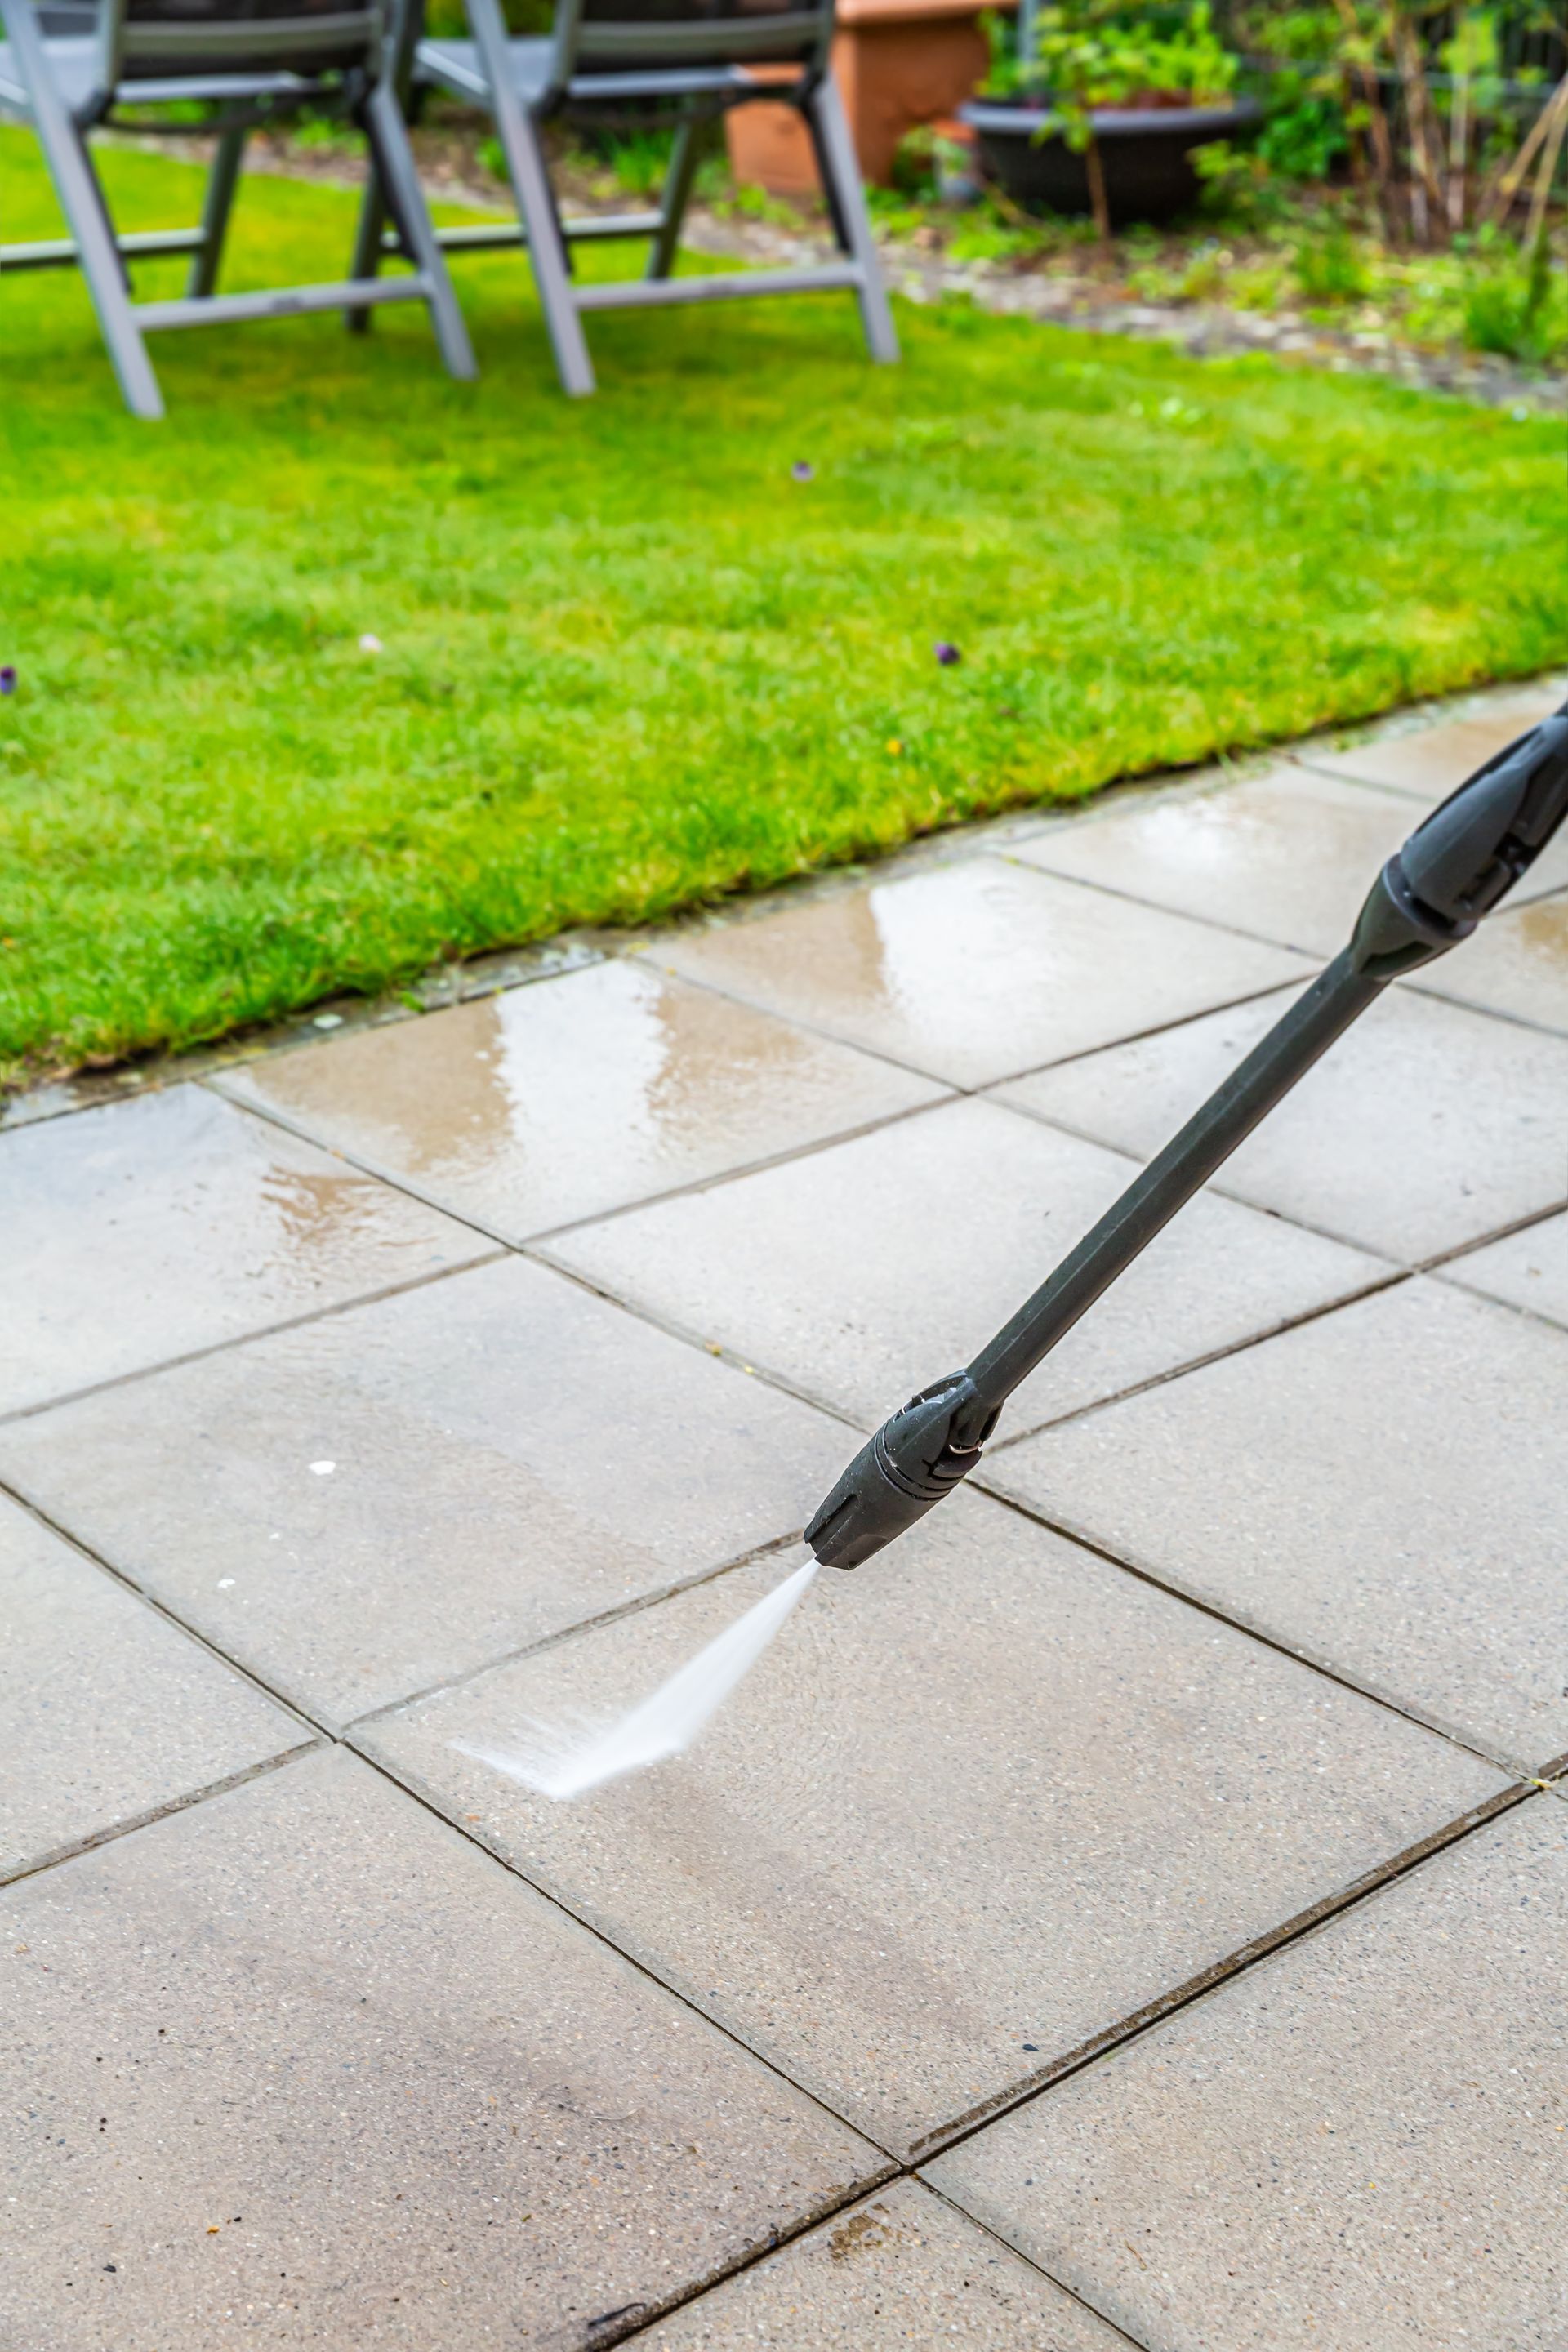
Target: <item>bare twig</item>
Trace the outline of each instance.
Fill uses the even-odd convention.
[[[1497,173],[1476,212],[1479,225],[1499,225],[1506,216],[1542,145],[1556,136],[1560,146],[1562,135],[1557,127],[1568,114],[1568,74],[1564,75],[1542,110],[1514,156]]]

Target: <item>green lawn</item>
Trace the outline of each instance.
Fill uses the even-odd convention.
[[[138,426],[122,414],[76,280],[21,276],[0,284],[0,654],[21,681],[0,707],[0,1073],[201,1039],[347,985],[374,990],[445,953],[524,940],[580,920],[632,919],[899,843],[913,833],[1485,679],[1531,671],[1568,655],[1561,428],[1363,382],[1210,362],[952,310],[900,310],[905,364],[868,368],[847,301],[835,299],[591,322],[602,394],[576,405],[558,396],[521,261],[459,266],[485,378],[476,389],[446,381],[420,316],[395,311],[363,342],[324,320],[157,339],[170,421]],[[342,267],[353,204],[333,191],[258,180],[243,197],[229,283]],[[183,164],[119,152],[108,173],[130,226],[195,216],[198,181]],[[0,217],[9,238],[51,229],[53,211],[29,141],[0,131]],[[940,638],[963,647],[957,668],[933,661]]]

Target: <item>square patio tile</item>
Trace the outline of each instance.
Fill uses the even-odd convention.
[[[309,1740],[303,1727],[15,1504],[0,1496],[0,1877],[175,1802]]]
[[[1119,799],[1106,813],[1089,812],[1017,845],[1014,856],[1051,872],[1327,959],[1344,946],[1383,866],[1420,821],[1405,798],[1284,765],[1238,783]],[[1568,878],[1554,846],[1519,887],[1518,899],[1531,898]]]
[[[221,1082],[235,1097],[261,1104],[311,1135],[395,1174],[438,1202],[515,1240],[858,1128],[941,1096],[934,1084],[633,961],[621,959],[390,1026],[256,1062]]]
[[[205,2352],[231,2339],[432,2352],[500,2345],[587,2346],[602,2314],[662,2305],[876,2178],[877,2152],[447,1828],[342,1752],[309,1759],[34,1878],[2,1897],[5,1981],[0,2145],[16,2189],[0,2281],[0,2341],[30,2347],[110,2346],[120,2352]]]
[[[968,1099],[734,1182],[582,1229],[552,1244],[552,1253],[595,1283],[773,1370],[799,1389],[872,1424],[919,1388],[970,1359],[1137,1173],[1135,1162],[985,1101]],[[1007,1430],[1021,1430],[1160,1374],[1372,1284],[1387,1271],[1378,1260],[1208,1195],[1172,1225],[1020,1390],[1006,1414]]]
[[[769,916],[675,935],[658,949],[658,960],[696,979],[961,1086],[973,1087],[1255,993],[1305,972],[1284,951],[1221,935],[993,857],[978,857],[815,900]]]
[[[1568,1813],[1544,1798],[1517,1808],[1352,1910],[931,2164],[938,2186],[1155,2352],[1555,2352],[1568,2341],[1564,2215],[1568,2011],[1562,1970],[1562,1920],[1568,1899]]]
[[[1568,1582],[1563,1574],[1563,1398],[1568,1395],[1568,1335],[1442,1283],[1417,1278],[989,1458],[986,1478],[1109,1549],[1432,1721],[1532,1770],[1568,1749]]]
[[[1299,757],[1315,770],[1383,786],[1429,803],[1445,796],[1510,742],[1562,707],[1563,692],[1526,688],[1501,700],[1484,715],[1451,718],[1404,733],[1380,735],[1340,751],[1308,746]]]
[[[880,2144],[907,2154],[1405,1848],[1503,1785],[1492,1768],[974,1494],[954,1496],[872,1568],[823,1572],[777,1641],[684,1758],[555,1805],[449,1744],[515,1745],[530,1718],[616,1712],[647,1693],[778,1580],[785,1562],[760,1564],[366,1726],[357,1737],[417,1790]]]
[[[132,1102],[110,1104],[0,1136],[0,1322],[7,1339],[0,1357],[0,1412],[29,1405],[353,1297],[407,1282],[488,1252],[490,1244],[337,1160],[187,1083]]]
[[[1561,1215],[1546,1220],[1451,1263],[1443,1269],[1443,1278],[1464,1287],[1524,1308],[1568,1328],[1568,1216]]]
[[[808,1408],[642,1323],[552,1272],[514,1260],[483,1268],[20,1422],[0,1432],[0,1470],[86,1542],[319,1720],[342,1721],[798,1530],[842,1464],[847,1433]]]
[[[649,2352],[739,2352],[739,2347],[775,2347],[782,2352],[907,2352],[911,2347],[954,2344],[963,2352],[1127,2352],[1126,2339],[920,2184],[903,2179],[658,2322],[637,2341]]]
[[[1568,1034],[1568,892],[1531,903],[1505,907],[1459,948],[1423,970],[1405,987],[1468,1003],[1542,1027]]]
[[[1396,990],[1363,1014],[1219,1171],[1216,1189],[1410,1265],[1464,1244],[1568,1197],[1568,1044],[1455,1005]],[[1142,1158],[1152,1155],[1288,1008],[1283,995],[1226,1012],[1012,1083],[1002,1098]]]

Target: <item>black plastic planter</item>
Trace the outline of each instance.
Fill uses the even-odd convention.
[[[1104,173],[1108,205],[1113,224],[1164,221],[1195,203],[1200,184],[1191,159],[1193,150],[1214,141],[1243,142],[1255,134],[1264,111],[1256,100],[1242,99],[1223,106],[1184,109],[1103,109],[1092,117]],[[1059,134],[1046,131],[1051,118],[1049,107],[1035,100],[979,100],[963,105],[960,118],[975,131],[981,172],[1023,208],[1068,215],[1087,215],[1091,206],[1085,157],[1070,149]]]

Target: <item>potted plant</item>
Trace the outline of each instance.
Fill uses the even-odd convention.
[[[1122,0],[1025,0],[1014,41],[993,21],[993,69],[977,98],[963,109],[963,119],[974,131],[982,169],[1018,205],[1068,214],[1091,212],[1102,239],[1121,221],[1165,219],[1195,201],[1199,188],[1192,151],[1210,142],[1247,138],[1263,118],[1257,101],[1233,94],[1239,62],[1215,33],[1209,0],[1173,0],[1171,5],[1137,7]]]

